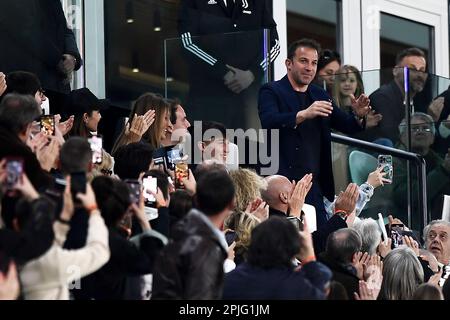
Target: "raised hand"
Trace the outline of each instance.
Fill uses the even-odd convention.
[[[365,94],[361,94],[357,100],[353,94],[351,95],[350,95],[352,106],[353,111],[357,116],[361,118],[367,115],[371,109],[370,104],[370,100]]]
[[[341,192],[335,202],[335,211],[339,211],[337,210],[343,211],[347,213],[347,215],[351,214],[355,209],[357,200],[358,200],[359,194],[359,189],[357,184],[353,183],[352,183],[347,186],[347,188],[345,192]]]
[[[288,199],[289,214],[296,217],[300,218],[301,211],[307,194],[312,186],[312,174],[308,174],[295,184],[294,180],[292,183],[293,189],[291,193],[289,194]]]
[[[331,115],[333,110],[332,102],[328,101],[316,101],[312,104],[306,109],[298,112],[296,116],[296,124],[300,124],[302,122],[306,120],[313,119],[317,117],[327,117]]]

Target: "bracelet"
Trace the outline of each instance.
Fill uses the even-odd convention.
[[[308,257],[307,258],[302,260],[301,263],[302,261],[302,265],[304,265],[310,262],[315,261],[316,261],[316,259],[315,255],[312,255]]]

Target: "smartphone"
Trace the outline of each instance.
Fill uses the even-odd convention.
[[[130,198],[131,202],[137,205],[139,205],[139,201],[141,196],[142,186],[141,182],[138,180],[125,180],[129,188],[130,192]]]
[[[156,202],[155,196],[148,191],[152,191],[155,195],[157,192],[157,178],[155,178],[150,176],[143,179],[143,189],[145,201],[146,204],[152,204]]]
[[[392,241],[392,245],[391,246],[392,248],[396,248],[403,244],[403,239],[404,225],[402,224],[391,224],[390,229],[390,237]]]
[[[94,136],[89,139],[88,140],[90,144],[92,153],[92,163],[95,164],[101,164],[103,160],[103,152],[102,154],[103,141],[102,137],[97,135],[98,136]]]
[[[21,181],[24,169],[24,164],[23,159],[19,158],[7,158],[6,163],[6,175],[5,186],[7,190],[13,190],[17,183]]]
[[[385,182],[385,184],[391,184],[393,180],[393,160],[391,155],[379,155],[378,158],[378,168],[382,167],[383,168],[382,172],[384,172],[387,174],[383,177],[389,180],[389,182]]]
[[[303,231],[303,222],[297,217],[287,217],[288,220],[293,223],[297,230],[302,231]]]
[[[82,202],[75,196],[79,193],[85,194],[86,192],[86,187],[87,181],[85,172],[81,172],[77,173],[72,173],[71,176],[71,192],[74,203],[78,204]]]
[[[182,155],[179,149],[175,149],[171,148],[166,151],[167,168],[170,170],[174,171],[176,166],[176,163],[181,161],[182,159]]]
[[[175,188],[178,189],[185,189],[185,187],[182,181],[183,178],[189,178],[189,171],[187,163],[180,161],[181,162],[177,162],[175,166]]]
[[[54,115],[42,115],[40,119],[40,131],[45,133],[48,136],[54,136],[55,134],[55,119]]]
[[[154,151],[153,156],[153,162],[155,166],[164,165],[164,160],[166,156],[165,150],[164,146],[163,148],[160,148]]]

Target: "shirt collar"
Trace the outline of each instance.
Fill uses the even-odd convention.
[[[226,252],[227,250],[228,252],[228,247],[225,236],[224,235],[211,221],[205,214],[200,211],[196,209],[192,209],[189,213],[196,216],[200,219],[210,228],[217,237],[219,241],[219,242]]]

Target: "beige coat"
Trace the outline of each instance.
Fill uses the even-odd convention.
[[[109,260],[110,254],[108,240],[108,230],[103,219],[99,213],[93,212],[89,219],[88,232],[86,244],[83,248],[75,250],[67,250],[62,248],[69,230],[69,226],[56,221],[54,225],[55,237],[55,241],[51,248],[43,255],[37,259],[31,261],[22,267],[20,271],[20,278],[22,286],[22,292],[26,300],[69,300],[69,284],[76,286],[79,279],[98,270]]]

